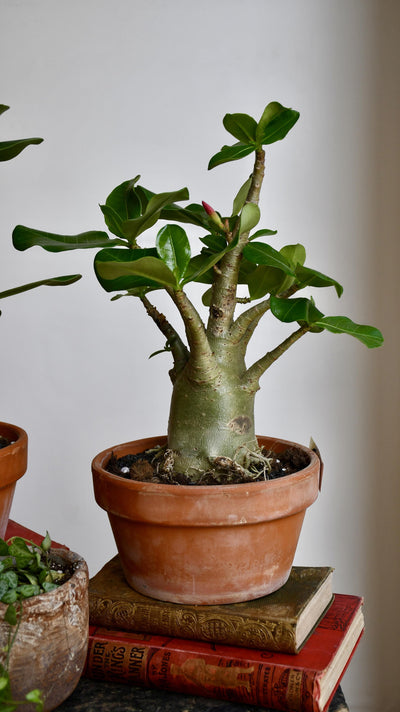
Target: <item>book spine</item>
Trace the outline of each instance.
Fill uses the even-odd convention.
[[[254,648],[292,654],[299,652],[296,645],[296,625],[294,621],[273,620],[267,621],[257,620],[241,615],[230,614],[223,616],[214,612],[210,613],[202,609],[178,610],[171,611],[150,603],[143,604],[139,602],[117,601],[96,596],[89,592],[90,623],[94,625],[143,633],[211,642],[227,645]]]
[[[299,712],[318,712],[319,680],[315,672],[269,663],[267,652],[262,663],[235,657],[236,650],[232,647],[231,656],[214,652],[212,644],[201,644],[199,651],[193,646],[174,645],[174,640],[159,636],[139,635],[127,640],[117,635],[113,638],[111,631],[104,637],[91,626],[86,664],[83,674],[93,679],[157,688],[192,695],[197,695],[230,701],[259,705],[276,710],[295,710]]]

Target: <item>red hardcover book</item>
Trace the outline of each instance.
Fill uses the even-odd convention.
[[[37,533],[30,529],[10,519],[8,523],[4,537],[5,541],[9,539],[16,536],[32,541],[36,544],[40,545],[44,538],[45,538],[46,532],[42,534]],[[52,547],[57,548],[68,549],[68,547],[62,544],[57,543],[52,540]]]
[[[295,656],[287,654],[153,635],[139,634],[93,626],[89,630],[89,646],[84,675],[93,679],[138,685],[262,706],[279,710],[302,712],[325,712],[356,648],[364,629],[361,597],[336,594],[333,604],[301,651]]]

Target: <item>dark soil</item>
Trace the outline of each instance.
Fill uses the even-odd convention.
[[[304,468],[310,463],[306,454],[295,448],[288,448],[278,455],[263,448],[262,452],[263,456],[269,458],[270,462],[268,472],[263,465],[252,466],[252,473],[246,475],[241,468],[225,458],[220,458],[219,468],[205,472],[195,485],[209,485],[236,484],[276,479],[296,472]],[[167,484],[190,485],[194,484],[187,475],[175,473],[166,465],[169,451],[164,448],[155,448],[136,454],[131,454],[118,458],[112,454],[107,466],[107,471],[127,479]]]
[[[4,448],[11,444],[11,441],[2,436],[0,436],[0,449]]]

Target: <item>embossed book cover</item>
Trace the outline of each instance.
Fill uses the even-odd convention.
[[[329,567],[293,567],[289,580],[279,591],[259,599],[241,603],[205,606],[168,603],[149,598],[131,589],[125,581],[118,556],[109,561],[90,581],[89,590],[90,624],[124,630],[170,636],[289,653],[298,653],[332,602],[332,579],[333,569]]]
[[[222,645],[173,637],[130,632],[90,626],[88,654],[84,674],[93,679],[166,690],[248,704],[261,705],[268,709],[303,712],[325,712],[357,646],[364,628],[361,597],[337,594],[332,605],[298,655]]]

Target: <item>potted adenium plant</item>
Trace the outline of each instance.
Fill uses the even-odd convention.
[[[17,480],[24,475],[27,465],[27,445],[28,441],[26,432],[21,427],[0,421],[0,537],[4,536]],[[41,280],[9,289],[0,293],[0,300],[35,288],[43,285],[52,286],[63,286],[74,282],[80,279],[80,275],[69,275]],[[30,145],[40,144],[44,139],[35,137],[0,142],[0,161],[4,162],[14,158]],[[0,115],[4,113],[9,107],[0,103]]]
[[[380,346],[383,337],[375,327],[360,325],[343,316],[324,316],[310,296],[297,296],[302,289],[332,287],[340,297],[343,289],[335,279],[305,265],[306,252],[302,244],[290,244],[276,250],[272,244],[275,231],[258,226],[260,219],[259,199],[264,175],[265,147],[285,137],[299,119],[299,113],[274,101],[266,106],[259,121],[244,113],[227,114],[222,123],[237,142],[224,147],[211,158],[208,169],[255,154],[253,170],[234,198],[231,212],[227,217],[206,203],[178,204],[189,199],[188,189],[156,194],[139,184],[139,176],[116,187],[101,207],[111,237],[106,232],[92,231],[73,236],[57,235],[17,225],[13,234],[14,246],[21,251],[36,244],[51,251],[99,247],[94,264],[97,278],[105,291],[137,297],[163,336],[174,363],[169,373],[173,386],[167,437],[147,439],[107,449],[95,458],[92,465],[96,500],[108,512],[127,581],[144,594],[167,600],[205,604],[245,600],[267,594],[285,583],[291,567],[305,510],[318,494],[320,460],[313,450],[287,441],[255,436],[254,401],[262,376],[283,353],[309,332],[349,333],[370,348]],[[251,337],[267,316],[294,325],[291,335],[269,348],[254,364],[245,364],[246,351]],[[153,291],[162,289],[173,302],[184,325],[185,339],[150,300]],[[194,281],[206,285],[202,303],[208,307],[208,322],[203,321],[187,290]],[[193,254],[190,241],[182,225],[189,222],[202,232],[200,250]],[[142,233],[153,228],[159,219],[167,222],[156,233],[154,248],[139,246]]]

